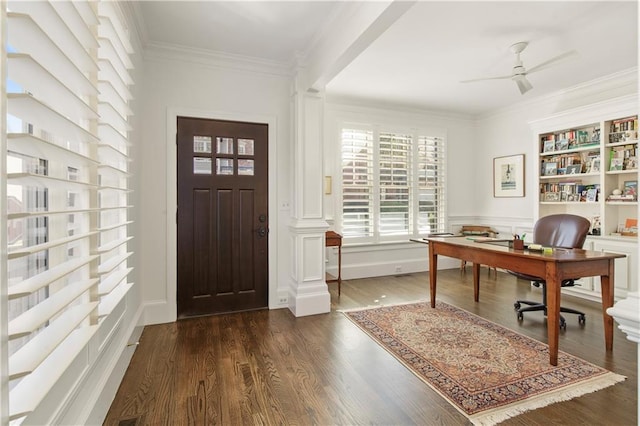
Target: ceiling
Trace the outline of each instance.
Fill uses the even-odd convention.
[[[473,114],[480,114],[638,66],[638,5],[636,1],[614,2],[486,1],[422,1],[415,4],[326,85],[326,93],[331,97]],[[248,57],[281,64],[293,64],[296,57],[305,54],[318,38],[326,34],[333,19],[344,10],[346,2],[312,1],[233,1],[229,2],[141,1],[136,8],[144,45],[196,48],[237,57]],[[521,55],[524,66],[529,68],[573,49],[576,54],[550,67],[527,76],[534,88],[521,96],[515,83],[507,79],[465,83],[459,81],[476,78],[509,75],[516,57],[508,48],[520,40],[530,43]]]

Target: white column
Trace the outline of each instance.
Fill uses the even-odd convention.
[[[292,97],[293,125],[292,158],[292,219],[289,227],[291,239],[291,267],[288,300],[289,308],[296,317],[330,312],[330,296],[325,279],[325,235],[328,225],[323,216],[323,115],[324,101],[322,95],[301,90],[302,85],[299,73]]]

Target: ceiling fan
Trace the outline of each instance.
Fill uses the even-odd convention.
[[[519,42],[510,46],[510,50],[516,55],[516,60],[510,75],[506,75],[493,77],[480,78],[461,81],[463,83],[475,82],[484,80],[505,79],[510,79],[516,83],[519,89],[521,94],[523,94],[532,89],[533,87],[526,77],[529,74],[545,69],[559,61],[577,53],[576,51],[572,50],[549,59],[527,70],[524,67],[520,58],[520,54],[527,46],[529,42]]]

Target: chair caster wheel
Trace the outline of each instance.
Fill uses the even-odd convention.
[[[566,330],[566,322],[563,318],[562,320],[561,318],[559,326],[561,330]]]
[[[584,315],[579,315],[578,317],[578,321],[580,325],[585,325],[586,321],[586,316]]]
[[[518,312],[517,315],[518,322],[519,321],[523,321],[523,314],[522,312]]]
[[[519,302],[515,302],[514,305],[514,309],[516,310],[520,309],[521,305]]]

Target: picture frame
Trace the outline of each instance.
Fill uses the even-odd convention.
[[[577,174],[581,174],[582,170],[582,164],[575,164],[567,166],[566,174],[569,175]]]
[[[558,163],[556,162],[548,162],[544,163],[543,175],[546,176],[553,176],[558,174]]]
[[[547,140],[543,141],[543,153],[552,152],[555,150],[555,140]]]
[[[524,197],[524,178],[525,174],[524,165],[524,154],[513,155],[493,158],[494,198]]]
[[[569,146],[569,140],[567,139],[561,139],[557,141],[555,147],[555,151],[560,151],[567,150]]]
[[[637,180],[630,180],[624,182],[623,191],[623,195],[631,195],[633,196],[633,200],[637,200]]]
[[[587,144],[587,143],[591,143],[591,137],[589,136],[589,132],[584,130],[578,130],[577,133],[577,141],[578,145]]]

